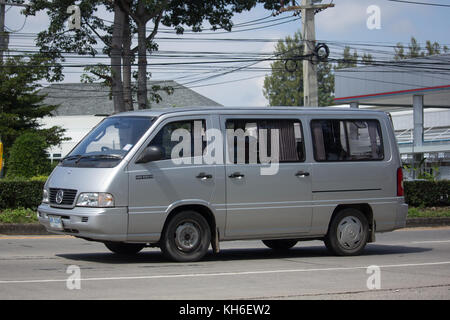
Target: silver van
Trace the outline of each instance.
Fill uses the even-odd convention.
[[[289,107],[243,108],[180,108],[126,112],[105,118],[68,154],[54,170],[45,184],[42,203],[38,209],[38,219],[49,231],[104,243],[108,249],[119,254],[134,254],[146,247],[159,247],[167,258],[177,261],[193,261],[201,259],[212,245],[213,252],[219,252],[219,241],[258,239],[274,250],[287,250],[302,240],[323,240],[327,248],[335,255],[356,255],[361,253],[367,243],[375,241],[375,232],[391,231],[405,226],[407,207],[404,201],[401,162],[390,117],[385,112],[330,108],[299,108]]]

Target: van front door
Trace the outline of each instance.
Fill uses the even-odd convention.
[[[303,130],[301,121],[297,118],[292,118],[221,116],[221,123],[226,143],[225,157],[226,161],[226,197],[227,213],[225,237],[229,239],[235,238],[286,237],[309,232],[311,227],[312,211],[311,202],[312,198],[311,187],[311,165],[305,161],[306,157]],[[278,160],[268,164],[268,154],[273,159],[277,158],[274,152],[278,149]]]
[[[150,242],[159,240],[166,217],[171,208],[180,204],[199,203],[209,203],[214,192],[217,178],[215,166],[202,164],[202,153],[204,146],[203,138],[206,133],[206,128],[211,126],[210,116],[198,117],[169,118],[161,123],[128,167],[129,179],[129,196],[128,241],[146,241]],[[146,146],[157,146],[163,149],[163,159],[144,163],[136,163],[136,159]],[[184,139],[190,140],[190,147],[182,149],[180,143]]]

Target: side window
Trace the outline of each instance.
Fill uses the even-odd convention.
[[[378,120],[339,120],[326,119],[322,120],[311,120],[311,126],[314,148],[314,156],[317,161],[347,161],[380,160],[384,159],[384,153],[381,135],[381,128]]]
[[[229,153],[228,155],[230,163],[238,164],[261,163],[261,156],[273,156],[272,140],[271,136],[278,133],[278,139],[279,153],[278,158],[280,163],[293,162],[301,162],[305,160],[304,151],[304,142],[301,122],[293,119],[231,119],[226,121],[227,136],[226,136]],[[264,141],[267,145],[264,149],[260,146]],[[261,155],[262,150],[268,154]]]
[[[193,157],[198,152],[200,157],[203,153],[206,146],[205,128],[206,128],[205,120],[198,119],[200,120],[195,120],[177,121],[166,124],[157,134],[148,145],[155,145],[159,146],[163,149],[165,156],[164,160],[188,157]],[[172,151],[175,146],[181,143],[183,138],[187,138],[189,141],[182,141],[191,145],[190,148],[182,148],[179,153],[172,155]],[[178,134],[183,133],[183,137]]]

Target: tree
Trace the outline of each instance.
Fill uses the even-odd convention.
[[[25,132],[16,139],[10,151],[10,157],[8,158],[7,165],[8,169],[7,174],[8,178],[14,178],[18,177],[25,178],[30,178],[36,176],[49,174],[52,167],[45,151],[48,147],[48,143],[44,137],[36,132]]]
[[[148,79],[147,66],[148,64],[147,55],[158,49],[158,47],[154,40],[158,32],[160,25],[174,28],[177,34],[181,34],[185,31],[185,27],[190,27],[195,32],[201,32],[203,22],[206,21],[211,25],[212,31],[221,28],[231,31],[232,27],[232,23],[231,19],[235,13],[239,13],[250,10],[258,3],[264,3],[265,9],[272,9],[281,7],[278,1],[250,0],[211,0],[207,1],[201,0],[190,1],[172,0],[116,0],[117,5],[125,12],[125,19],[129,19],[134,23],[138,39],[138,45],[129,51],[133,55],[137,55],[138,72],[137,73],[137,87],[138,109],[144,109],[148,107],[147,81]],[[147,36],[147,24],[151,21],[153,25],[149,34]],[[121,23],[115,21],[114,28]],[[121,25],[127,25],[123,20]]]
[[[414,37],[412,37],[411,40],[410,44],[408,45],[409,55],[410,58],[416,58],[422,56],[424,56],[424,54],[425,53],[421,52],[421,48],[420,43],[419,45]]]
[[[300,106],[303,105],[303,78],[302,63],[297,62],[297,67],[295,72],[290,72],[286,71],[286,63],[290,64],[290,60],[303,55],[303,46],[300,32],[296,32],[293,37],[287,37],[283,40],[278,42],[275,48],[275,55],[278,59],[271,64],[272,74],[265,77],[263,92],[270,105]],[[364,53],[360,59],[356,50],[351,53],[351,48],[347,45],[344,49],[342,58],[338,59],[336,63],[324,62],[317,63],[317,73],[319,92],[319,106],[328,106],[334,104],[334,70],[338,69],[356,67],[359,65],[368,65],[373,64],[373,59],[372,55],[368,53]]]
[[[0,62],[0,132],[2,141],[7,153],[17,137],[25,132],[34,132],[43,137],[48,146],[58,145],[61,141],[66,140],[63,136],[65,130],[57,126],[47,129],[40,128],[39,120],[47,116],[51,116],[51,112],[58,106],[42,104],[46,96],[39,94],[39,81],[45,79],[54,79],[55,75],[49,72],[49,67],[52,63],[51,59],[46,58],[39,55],[34,55],[30,56],[22,57],[17,56],[8,58],[5,62]]]
[[[360,58],[356,50],[355,50],[351,54],[351,49],[348,45],[344,47],[343,55],[342,59],[338,60],[336,66],[335,64],[335,69],[351,68],[356,67],[360,65],[369,65],[373,64],[373,56],[369,53],[364,53]]]
[[[293,37],[288,36],[284,40],[280,40],[276,45],[274,54],[278,59],[271,64],[271,74],[265,77],[264,84],[263,93],[271,106],[279,105],[290,106],[303,106],[303,70],[301,60],[297,61],[297,67],[295,72],[288,72],[285,67],[285,63],[290,59],[303,55],[303,46],[301,38],[301,32],[297,31]],[[317,64],[318,74],[319,100],[319,105],[323,106],[332,105],[334,96],[334,76],[332,72],[332,65],[328,62],[322,62]]]
[[[365,52],[361,58],[361,61],[363,65],[369,65],[373,64],[373,56],[370,54],[366,53]]]
[[[104,45],[102,52],[108,54],[111,60],[109,74],[107,65],[99,65],[86,70],[92,74],[84,80],[102,80],[104,84],[110,86],[116,113],[132,108],[131,93],[132,89],[131,80],[131,66],[137,55],[138,70],[136,74],[137,83],[138,109],[148,108],[147,81],[149,77],[147,55],[158,49],[155,39],[160,25],[171,27],[179,34],[183,33],[186,27],[190,27],[195,32],[202,32],[202,23],[207,20],[213,30],[220,28],[231,31],[233,14],[252,9],[257,3],[264,3],[265,9],[280,9],[280,1],[270,0],[198,0],[192,1],[170,0],[85,0],[79,5],[82,17],[81,30],[67,31],[65,23],[69,15],[66,11],[68,6],[76,4],[76,0],[31,0],[27,14],[33,14],[44,9],[49,13],[50,23],[48,30],[39,33],[37,43],[43,51],[64,62],[64,52],[72,52],[77,54],[94,56],[98,54],[95,47],[100,40]],[[95,16],[96,11],[101,7],[105,7],[109,11],[114,13],[114,21],[112,25],[107,25],[103,19]],[[138,40],[137,46],[132,47],[132,38],[133,34],[137,34]],[[148,22],[152,22],[152,29],[147,36],[147,26]],[[168,91],[167,88],[160,89]]]
[[[353,51],[353,54],[350,53],[351,49],[349,46],[345,46],[344,48],[343,55],[343,59],[339,60],[335,68],[338,69],[349,68],[356,67],[358,63],[358,55],[356,50]]]
[[[410,43],[408,45],[408,52],[405,52],[405,48],[402,43],[398,43],[394,49],[395,53],[394,60],[397,61],[404,59],[423,57],[437,54],[441,54],[442,52],[447,53],[449,50],[446,45],[442,46],[437,42],[433,42],[433,43],[429,40],[426,41],[425,52],[420,45],[414,37],[411,37]]]
[[[110,57],[110,66],[101,64],[86,68],[87,76],[82,80],[86,81],[101,80],[104,85],[110,88],[114,103],[115,112],[132,110],[131,101],[125,106],[124,89],[122,78],[122,59],[124,23],[124,13],[120,8],[117,0],[84,0],[79,5],[82,19],[79,30],[68,30],[66,22],[70,15],[66,10],[70,6],[78,3],[74,0],[31,0],[25,12],[26,15],[33,15],[41,11],[47,11],[50,21],[48,29],[39,33],[35,43],[40,47],[40,51],[48,57],[52,57],[59,66],[65,61],[64,54],[69,52],[80,55],[86,55],[94,57],[102,53]],[[104,20],[95,15],[100,7],[115,13],[114,22],[116,26],[107,24]],[[104,46],[99,52],[96,48],[99,44]],[[131,68],[131,62],[126,66]]]

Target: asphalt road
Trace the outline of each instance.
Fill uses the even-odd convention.
[[[329,255],[321,241],[301,242],[287,253],[275,253],[258,241],[221,242],[221,253],[216,255],[209,253],[204,261],[193,263],[173,263],[165,260],[158,249],[148,248],[138,255],[130,258],[119,257],[109,252],[102,244],[61,236],[0,236],[0,299],[446,299],[450,299],[450,227],[427,229],[406,229],[384,234],[377,234],[377,243],[367,245],[364,255],[356,257],[337,257]],[[81,274],[80,289],[68,289],[67,284],[68,277],[67,268],[74,265],[78,266]],[[374,273],[367,273],[367,267],[374,265],[380,267],[380,289],[368,289],[367,282],[375,286]],[[77,282],[70,278],[69,285],[76,287]]]

